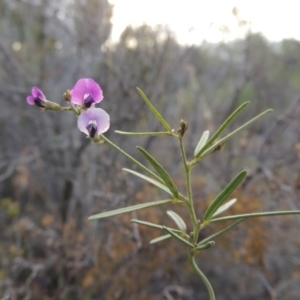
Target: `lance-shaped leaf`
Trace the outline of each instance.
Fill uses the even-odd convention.
[[[177,199],[178,199],[179,195],[178,190],[172,178],[171,177],[163,167],[150,155],[147,151],[140,147],[136,147],[150,163],[153,167],[159,174],[166,185],[170,190],[173,196]]]
[[[169,136],[171,135],[170,132],[127,132],[116,130],[115,129],[115,133],[122,134],[120,135],[135,136]]]
[[[274,212],[266,212],[256,213],[242,214],[229,216],[217,218],[216,219],[212,219],[211,218],[210,223],[220,222],[222,221],[233,220],[242,218],[246,219],[248,218],[265,217],[269,217],[285,215],[300,215],[300,211],[276,211]]]
[[[137,90],[147,105],[156,117],[169,132],[172,132],[172,128],[171,127],[167,122],[161,115],[158,111],[153,105],[140,88],[137,88]]]
[[[200,151],[204,146],[206,144],[209,137],[209,131],[207,130],[205,131],[204,131],[196,147],[194,152],[194,156],[197,157],[199,152],[200,152]]]
[[[213,144],[216,140],[224,131],[238,115],[250,102],[245,102],[232,113],[225,121],[215,133],[196,155],[197,157],[201,156],[201,154]]]
[[[100,135],[101,140],[102,140],[109,145],[118,152],[120,153],[128,159],[134,163],[146,172],[155,178],[156,178],[156,180],[163,182],[163,180],[157,175],[149,169],[142,164],[120,148],[103,135]]]
[[[172,237],[170,234],[168,234],[152,239],[149,243],[149,244],[153,244],[164,240],[168,239]]]
[[[99,219],[113,216],[125,213],[143,209],[150,207],[167,204],[172,202],[173,201],[169,199],[167,200],[162,200],[156,201],[140,204],[135,205],[126,207],[101,213],[93,215],[88,218],[90,220]]]
[[[204,244],[198,245],[197,244],[196,250],[205,250],[210,248],[215,245],[215,242],[214,241],[210,241]]]
[[[212,217],[214,217],[226,211],[227,210],[236,203],[237,199],[233,199],[229,201],[224,204],[218,208],[216,212],[214,213]]]
[[[136,219],[131,219],[130,221],[134,223],[136,223],[142,225],[149,226],[147,227],[158,229],[163,230],[163,226],[161,225],[156,224],[149,222]],[[178,229],[168,228],[171,230],[175,232],[181,233],[182,231]]]
[[[204,220],[206,221],[211,219],[214,214],[223,204],[244,179],[247,174],[247,171],[243,171],[237,175],[224,189],[209,206],[204,215]]]
[[[247,122],[240,127],[235,130],[226,136],[219,140],[211,146],[210,147],[209,142],[205,145],[200,152],[200,154],[198,154],[198,158],[199,156],[203,157],[214,151],[218,146],[224,144],[224,142],[228,140],[238,133],[243,130],[250,125],[255,122],[260,118],[266,114],[273,111],[272,109],[268,109]]]
[[[187,227],[185,223],[181,217],[179,215],[172,211],[167,211],[167,214],[171,217],[178,227],[180,229],[185,232],[187,229]]]
[[[240,218],[232,224],[227,227],[224,229],[204,239],[198,243],[197,247],[201,245],[205,244],[210,241],[224,234],[235,227],[244,220],[244,218]]]
[[[161,225],[156,224],[149,222],[136,219],[131,219],[130,221],[137,224],[144,225],[148,227],[162,230],[163,229]]]
[[[184,244],[191,248],[194,248],[194,245],[184,238],[182,237],[178,234],[168,228],[164,226],[163,225],[163,229],[166,231],[172,236],[176,239],[183,243]]]
[[[163,184],[153,179],[138,172],[125,168],[123,168],[123,170],[134,175],[139,177],[149,182],[154,185],[163,190],[169,194],[172,195],[170,189]]]

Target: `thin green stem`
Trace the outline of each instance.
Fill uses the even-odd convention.
[[[201,270],[200,270],[195,261],[195,257],[190,252],[189,255],[189,261],[191,265],[196,273],[201,279],[205,285],[208,291],[209,295],[209,300],[214,300],[216,299],[215,296],[212,286],[207,278]]]
[[[196,232],[198,227],[199,227],[199,223],[196,215],[193,203],[193,199],[191,181],[191,170],[188,163],[183,143],[183,138],[179,137],[180,148],[184,165],[186,176],[187,193],[188,197],[188,201],[187,205],[189,210],[190,216],[191,216],[194,228],[194,233],[195,233],[193,237],[193,242],[196,243],[198,238],[198,234]]]
[[[61,109],[59,110],[64,111],[70,111],[73,109],[70,107],[61,107]]]
[[[184,165],[186,174],[187,188],[188,199],[190,203],[192,200],[192,193],[191,182],[190,173],[190,169],[188,165],[188,164],[184,147],[183,143],[183,139],[179,137],[180,147],[181,152]]]

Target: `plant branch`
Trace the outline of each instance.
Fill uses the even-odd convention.
[[[208,291],[209,295],[209,300],[216,300],[213,288],[209,281],[202,271],[200,270],[195,261],[195,257],[190,252],[189,255],[189,261],[191,265],[196,273],[201,279],[205,285]]]
[[[189,210],[190,216],[191,216],[194,228],[194,232],[197,231],[198,226],[199,228],[199,223],[194,209],[193,200],[192,190],[191,183],[191,170],[187,161],[186,155],[183,143],[183,138],[178,136],[179,140],[181,153],[184,165],[186,176],[187,193],[188,197],[187,205]],[[195,234],[193,239],[195,244],[197,241],[197,236],[196,237]]]

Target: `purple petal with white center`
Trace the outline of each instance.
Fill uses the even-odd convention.
[[[81,131],[89,136],[90,136],[90,133],[88,129],[95,128],[96,128],[96,134],[97,136],[105,132],[109,129],[110,125],[110,118],[106,111],[102,109],[98,108],[91,108],[86,111],[82,112],[78,118],[77,124],[80,131]]]
[[[74,87],[72,91],[72,96],[71,101],[73,104],[80,105],[84,104],[85,99],[89,96],[91,96],[94,102],[94,103],[98,103],[102,101],[103,99],[103,93],[101,88],[93,79],[89,78],[83,78],[79,80],[78,80]]]

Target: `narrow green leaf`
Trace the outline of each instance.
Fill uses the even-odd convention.
[[[150,155],[147,151],[140,147],[137,147],[137,148],[144,156],[150,163],[153,167],[159,174],[165,183],[167,187],[168,187],[175,198],[178,199],[179,195],[178,190],[172,178],[171,177],[163,167]]]
[[[163,184],[153,179],[138,172],[125,168],[122,169],[127,172],[137,176],[151,183],[161,189],[168,193],[168,194],[173,195],[168,187],[167,187]]]
[[[153,244],[164,240],[168,239],[172,237],[170,234],[168,234],[152,239],[149,243],[149,244]]]
[[[149,222],[136,219],[131,219],[130,221],[137,224],[147,226],[151,228],[153,228],[162,230],[163,229],[161,225],[156,224]]]
[[[209,148],[224,131],[238,115],[250,102],[245,102],[232,113],[225,121],[215,133],[209,140],[206,144],[206,145],[202,147],[202,149],[198,152],[197,157],[201,156],[202,153]]]
[[[116,130],[115,129],[115,133],[116,133],[129,136],[170,136],[170,133],[168,132],[127,132]]]
[[[162,226],[165,231],[166,231],[176,239],[178,240],[189,247],[194,248],[194,245],[187,240],[182,237],[173,231],[168,228],[164,226]]]
[[[172,202],[173,201],[169,199],[167,200],[162,200],[145,203],[131,206],[114,210],[109,211],[105,212],[90,216],[88,219],[91,220],[104,218],[113,216],[129,212],[139,210],[146,208],[155,206],[162,205]]]
[[[233,192],[243,180],[247,174],[247,172],[246,171],[242,171],[227,185],[210,205],[206,211],[204,215],[204,219],[205,221],[210,220],[216,211],[217,211]]]
[[[157,110],[146,96],[143,91],[139,88],[137,88],[137,90],[141,96],[152,112],[156,117],[169,132],[172,132],[172,128],[171,127],[167,122],[161,115]]]
[[[199,156],[203,157],[214,151],[216,147],[222,144],[247,127],[258,120],[260,118],[266,114],[273,111],[272,109],[268,109],[246,123],[229,134],[211,146],[207,148],[206,146],[207,146],[209,142],[206,145],[202,150],[200,154],[198,154],[198,158]],[[205,148],[207,149],[204,149]]]
[[[167,214],[171,217],[178,227],[180,229],[183,231],[186,231],[187,229],[187,227],[185,223],[181,217],[179,215],[172,211],[167,211]]]
[[[138,161],[131,156],[126,152],[119,147],[108,139],[108,138],[101,134],[100,136],[101,140],[102,140],[109,145],[118,152],[134,163],[146,172],[157,180],[161,182],[163,182],[163,180],[157,175],[153,172]]]
[[[236,203],[237,199],[233,199],[229,201],[218,208],[216,212],[211,216],[214,217],[226,211],[227,210]]]
[[[196,248],[196,250],[205,250],[210,248],[215,245],[215,242],[214,241],[210,241],[204,244],[198,244]]]
[[[229,216],[213,219],[210,220],[210,223],[220,222],[222,221],[238,219],[242,218],[246,219],[247,218],[266,217],[278,216],[285,215],[300,215],[300,211],[279,211],[275,212],[263,212],[259,213],[241,214],[237,215]]]
[[[134,223],[136,223],[140,225],[149,226],[147,227],[158,229],[163,230],[163,226],[149,222],[135,219],[131,219],[130,221]],[[171,230],[175,232],[181,233],[182,231],[178,229],[168,228]]]
[[[239,219],[229,226],[222,230],[202,240],[198,245],[202,245],[205,244],[213,239],[214,239],[224,234],[235,227],[245,219],[243,218],[241,218]]]
[[[200,151],[204,146],[206,144],[209,137],[209,131],[207,130],[205,131],[204,131],[196,147],[194,152],[194,156],[197,157],[199,152],[200,152]]]

